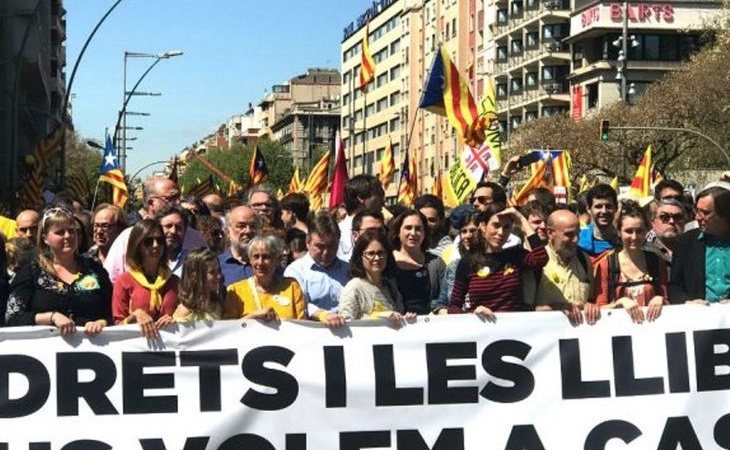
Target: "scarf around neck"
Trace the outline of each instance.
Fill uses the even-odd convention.
[[[156,278],[153,283],[150,283],[142,271],[129,267],[128,271],[135,281],[150,292],[150,300],[149,307],[151,312],[156,312],[160,310],[162,303],[162,297],[159,291],[165,284],[170,277],[171,273],[168,268],[161,265],[158,270]]]

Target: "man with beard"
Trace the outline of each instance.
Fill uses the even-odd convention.
[[[28,209],[30,210],[24,210],[19,213],[16,218],[16,236],[29,239],[33,245],[36,245],[36,237],[38,229],[39,215],[37,211]]]
[[[579,232],[578,247],[590,256],[592,265],[596,267],[601,258],[618,243],[618,234],[614,224],[614,219],[618,205],[617,194],[609,184],[598,184],[589,190],[586,196],[586,200],[591,220],[590,225]]]
[[[173,205],[168,205],[159,210],[155,218],[160,223],[165,237],[166,245],[165,260],[172,273],[178,277],[182,277],[182,266],[185,258],[190,250],[183,249],[183,240],[188,227],[188,218],[181,207]]]
[[[588,256],[578,249],[579,219],[577,215],[568,209],[559,209],[549,215],[547,221],[548,244],[546,248],[549,258],[548,263],[544,266],[537,288],[537,310],[560,310],[565,311],[572,323],[580,323],[582,319],[581,310],[584,311],[588,323],[595,323],[599,316],[599,308],[592,302],[594,297],[593,286],[593,274]]]
[[[230,249],[219,256],[219,260],[224,283],[226,287],[238,281],[249,278],[253,275],[253,269],[248,260],[247,246],[259,230],[260,224],[259,219],[255,211],[249,206],[243,205],[234,208],[228,212],[226,219],[228,236],[230,243]]]
[[[122,209],[114,205],[106,203],[102,203],[96,207],[91,220],[93,245],[86,253],[87,256],[103,264],[106,259],[109,249],[121,231],[127,227],[126,215]]]
[[[686,221],[685,209],[680,202],[671,198],[659,200],[654,211],[652,221],[652,229],[647,236],[647,249],[656,253],[661,257],[671,266],[672,258],[675,246],[678,240],[683,234]]]
[[[696,203],[696,219],[700,228],[686,233],[678,240],[674,254],[669,288],[670,302],[674,304],[686,303],[691,304],[708,305],[712,303],[730,303],[730,182],[719,181],[708,184],[698,195]]]

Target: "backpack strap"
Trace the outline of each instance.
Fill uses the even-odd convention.
[[[617,252],[612,251],[607,255],[608,271],[608,299],[610,304],[616,300],[616,289],[618,285],[618,281],[620,276],[620,266]]]

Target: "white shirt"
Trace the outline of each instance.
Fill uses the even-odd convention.
[[[340,231],[340,240],[338,248],[337,257],[344,261],[349,263],[353,251],[354,245],[352,237],[352,228],[354,215],[348,215],[338,224]]]

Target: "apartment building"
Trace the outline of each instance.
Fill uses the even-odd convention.
[[[345,28],[341,45],[342,61],[342,133],[351,174],[378,174],[383,152],[389,141],[393,144],[397,167],[401,160],[400,150],[408,146],[411,158],[417,160],[419,192],[429,192],[439,172],[447,170],[461,144],[457,140],[455,132],[446,119],[418,108],[422,87],[432,60],[442,42],[463,74],[467,75],[474,94],[481,95],[482,81],[480,74],[484,65],[484,14],[482,1],[472,0],[382,0],[375,3]],[[361,41],[369,21],[369,47],[376,63],[375,81],[368,86],[367,93],[359,90],[359,74],[361,59]],[[398,170],[386,194],[390,198],[397,196]]]
[[[627,90],[625,99],[630,103],[652,83],[663,78],[666,73],[677,69],[701,45],[700,28],[722,10],[722,1],[666,1],[654,3],[627,3],[628,11],[626,24],[627,44],[628,48],[625,73]],[[572,64],[569,77],[571,84],[571,114],[576,121],[604,105],[621,100],[621,75],[619,71],[624,21],[624,3],[618,2],[587,0],[574,0],[574,10],[571,14],[570,37],[564,41],[571,46]]]
[[[22,172],[24,156],[32,152],[35,145],[62,121],[71,120],[61,111],[66,89],[66,52],[64,43],[66,39],[66,28],[65,11],[62,0],[50,0],[35,2],[23,0],[2,0],[0,4],[0,192],[6,204],[12,204],[14,195],[18,191]]]
[[[568,75],[570,71],[570,47],[562,41],[570,35],[570,0],[487,0],[487,33],[486,52],[494,79],[498,105],[498,113],[503,140],[508,145],[509,135],[522,124],[538,118],[567,112],[570,104]]]

